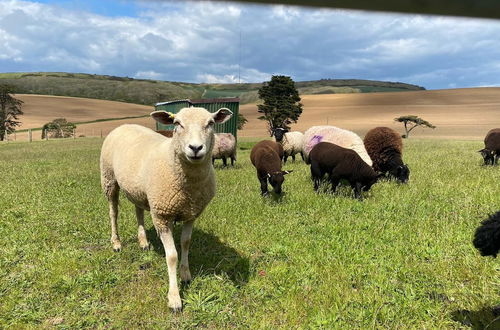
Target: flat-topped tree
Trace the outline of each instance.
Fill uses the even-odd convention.
[[[405,133],[406,134],[401,137],[405,138],[409,138],[409,133],[415,128],[419,126],[432,128],[433,129],[437,127],[433,125],[427,121],[415,115],[405,115],[394,119],[394,121],[404,123]]]
[[[6,135],[14,132],[16,126],[20,126],[21,122],[17,120],[19,115],[23,115],[22,108],[23,101],[17,99],[12,96],[14,92],[14,87],[9,85],[0,85],[0,141],[3,141],[6,137]]]

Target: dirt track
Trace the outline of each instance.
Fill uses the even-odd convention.
[[[304,111],[297,124],[293,125],[294,130],[304,131],[311,126],[329,124],[352,130],[363,136],[371,128],[377,126],[389,126],[403,133],[402,123],[396,123],[392,120],[398,116],[412,114],[420,116],[435,125],[437,129],[416,129],[411,133],[411,137],[464,139],[483,139],[487,131],[494,127],[500,127],[500,88],[472,88],[462,89],[386,93],[303,95]],[[19,129],[38,127],[56,118],[63,117],[70,121],[82,121],[148,114],[154,108],[146,106],[117,102],[78,98],[30,95],[15,95],[25,102],[23,109],[25,113],[20,119],[24,123]],[[114,128],[124,123],[135,123],[154,128],[154,122],[148,118],[142,118],[78,125],[77,135],[94,136],[105,135]],[[240,137],[262,137],[267,135],[265,122],[257,119],[259,115],[256,104],[240,105],[240,112],[249,120],[244,130],[239,132]],[[20,140],[27,140],[27,134],[19,134],[15,137]],[[34,132],[34,137],[38,139],[41,132]]]

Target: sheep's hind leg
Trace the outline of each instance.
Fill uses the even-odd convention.
[[[146,233],[144,227],[144,209],[141,208],[137,206],[135,207],[136,211],[136,215],[138,226],[138,238],[139,244],[142,250],[149,250],[149,244]]]
[[[181,279],[185,284],[189,284],[191,281],[191,273],[190,273],[188,257],[191,240],[191,236],[194,223],[194,219],[193,221],[185,222],[183,224],[181,238],[181,254],[180,275]]]
[[[173,237],[173,224],[171,220],[165,224],[164,219],[159,219],[156,215],[152,214],[154,223],[164,247],[166,262],[167,262],[169,279],[168,305],[174,312],[178,312],[182,310],[182,304],[177,283],[177,266],[178,256]]]
[[[118,214],[119,189],[119,185],[115,182],[109,182],[105,187],[105,191],[108,199],[109,207],[109,214],[111,226],[111,240],[112,246],[114,251],[117,252],[121,251],[121,243],[120,238],[118,232],[118,226],[117,222]]]

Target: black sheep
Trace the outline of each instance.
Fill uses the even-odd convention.
[[[283,149],[281,145],[273,141],[268,140],[264,140],[259,142],[252,148],[250,156],[252,164],[254,165],[257,171],[257,176],[261,185],[261,194],[264,195],[268,194],[268,180],[277,195],[282,193],[282,185],[284,181],[284,175],[285,175],[293,171],[282,171],[281,169],[283,154]]]
[[[487,134],[484,140],[485,148],[479,151],[483,157],[484,161],[484,165],[497,165],[500,157],[500,128],[496,128],[490,130]]]
[[[364,139],[364,145],[369,155],[373,162],[373,166],[374,170],[385,174],[386,173],[395,178],[401,183],[405,183],[408,181],[410,172],[408,166],[403,163],[402,156],[403,143],[400,135],[392,129],[388,127],[377,127],[367,132]]]
[[[311,171],[312,178],[314,181],[314,189],[317,191],[322,180],[325,174],[328,174],[332,187],[332,192],[335,192],[338,185],[341,179],[348,180],[355,193],[355,198],[362,199],[361,191],[368,191],[373,184],[377,182],[379,175],[353,150],[341,147],[331,143],[325,142],[321,142],[314,146],[310,153]]]
[[[477,228],[475,233],[473,243],[475,247],[479,250],[482,256],[491,256],[496,257],[500,249],[500,210],[487,219],[481,222],[481,226]]]

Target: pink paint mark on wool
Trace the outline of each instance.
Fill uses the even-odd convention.
[[[323,136],[319,135],[314,135],[312,139],[308,141],[307,145],[306,146],[306,152],[309,153],[315,145],[319,143],[323,140]]]

